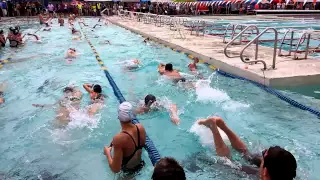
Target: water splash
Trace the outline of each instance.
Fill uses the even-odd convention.
[[[200,141],[203,146],[212,147],[214,146],[214,142],[212,133],[210,129],[204,126],[200,125],[196,122],[191,126],[191,127],[189,131],[192,133],[193,133],[198,136],[199,136]],[[230,142],[226,134],[219,128],[218,129],[222,138],[227,144],[230,143]]]

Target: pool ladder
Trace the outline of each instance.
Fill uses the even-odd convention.
[[[303,31],[294,29],[290,29],[286,31],[284,36],[281,42],[278,53],[278,56],[291,56],[292,51],[294,53],[292,58],[295,60],[302,59],[307,59],[309,54],[316,52],[320,52],[319,45],[318,46],[318,47],[311,48],[310,45],[310,43],[312,35],[318,35],[318,38],[313,40],[320,40],[319,35],[319,31],[312,31],[314,30],[308,31]],[[288,54],[284,54],[282,53],[283,47],[285,45],[289,46]],[[295,33],[302,33],[298,39],[295,39],[294,36]],[[298,53],[304,53],[304,56],[302,57],[298,57]],[[286,39],[286,38],[289,34],[291,35],[289,39]],[[291,41],[289,42],[291,43],[286,43],[287,40]],[[302,46],[303,50],[299,50]],[[299,40],[295,43],[294,42],[295,40]]]
[[[276,29],[272,27],[271,27],[264,29],[260,34],[259,32],[259,28],[255,25],[249,25],[246,27],[239,33],[233,38],[232,38],[230,42],[225,46],[224,51],[225,56],[229,58],[240,57],[240,60],[245,63],[249,64],[253,64],[262,63],[263,65],[263,70],[267,70],[267,65],[265,61],[261,60],[258,60],[259,40],[260,37],[265,34],[270,32],[271,30],[274,34],[274,41],[273,39],[274,44],[273,51],[273,55],[272,68],[275,69],[276,60],[276,56],[278,39],[278,33]],[[252,33],[251,34],[256,34],[258,35],[254,38],[243,47],[239,55],[233,56],[229,55],[228,50],[229,47],[239,38],[240,40],[238,44],[240,44],[241,46],[243,34],[244,34],[251,29]],[[255,43],[255,52],[254,59],[253,61],[248,58],[245,58],[244,53],[246,49],[251,45]],[[240,26],[233,28],[235,29],[239,27]],[[254,31],[253,30],[257,32],[254,33]]]

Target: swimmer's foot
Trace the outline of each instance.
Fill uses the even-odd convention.
[[[227,127],[225,123],[221,117],[215,116],[216,117],[211,117],[208,119],[214,119],[214,120],[216,124],[220,129],[225,130]]]
[[[216,124],[215,119],[211,118],[207,118],[209,119],[201,119],[196,122],[200,125],[203,125],[209,128],[210,128],[214,125]]]

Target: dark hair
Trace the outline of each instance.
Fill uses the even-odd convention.
[[[73,92],[73,88],[71,87],[67,87],[63,89],[63,92],[66,93]]]
[[[102,89],[100,85],[97,84],[93,86],[93,91],[97,93],[101,93],[102,91]]]
[[[19,30],[18,29],[14,29],[13,33],[14,35],[18,35],[19,34]]]
[[[152,103],[156,101],[156,97],[154,95],[150,94],[149,94],[145,97],[145,101],[144,99],[145,103],[145,105],[148,105],[149,102],[152,101]]]
[[[160,159],[158,163],[156,164],[152,177],[153,180],[186,180],[186,178],[184,170],[180,165],[174,158],[166,157],[161,159]]]
[[[1,34],[5,33],[4,32],[1,28],[0,33]]]
[[[170,63],[169,63],[165,65],[165,70],[168,71],[172,71],[173,69],[173,65]]]
[[[14,27],[10,27],[9,29],[12,33],[13,31],[14,33],[15,29]]]
[[[268,149],[266,157],[264,157],[264,167],[267,168],[268,173],[271,179],[272,180],[291,180],[295,178],[296,176],[297,163],[293,155],[289,152],[282,148],[278,146],[273,146],[275,147],[271,147]]]

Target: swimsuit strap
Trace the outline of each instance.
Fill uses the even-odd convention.
[[[132,140],[134,143],[136,149],[137,147],[136,142],[135,141],[133,137],[132,138],[132,134],[131,136],[128,132],[125,131],[121,131],[124,133],[128,135]]]

